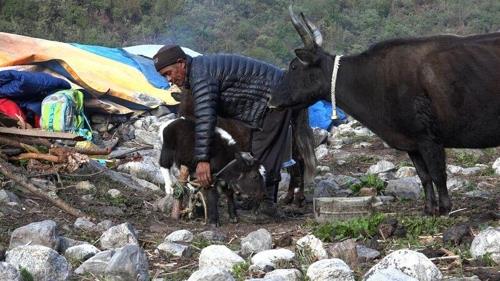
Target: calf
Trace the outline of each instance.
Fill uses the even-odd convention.
[[[208,216],[209,224],[219,226],[218,207],[218,188],[226,194],[228,210],[230,221],[236,223],[238,220],[233,197],[234,193],[247,195],[255,200],[254,208],[258,207],[258,202],[263,199],[265,184],[264,180],[265,174],[263,166],[247,152],[242,152],[237,144],[228,132],[218,127],[216,129],[216,136],[213,142],[211,150],[214,154],[210,160],[211,170],[215,174],[213,187],[204,191],[207,199]],[[160,137],[162,141],[162,147],[160,159],[160,165],[165,181],[165,190],[167,194],[173,194],[172,184],[176,181],[172,178],[171,171],[174,168],[178,168],[182,165],[187,166],[190,172],[196,170],[196,162],[193,155],[195,138],[194,131],[195,123],[191,119],[180,118],[179,119],[171,120],[162,125],[160,129]]]

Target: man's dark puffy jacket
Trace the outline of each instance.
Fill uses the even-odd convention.
[[[195,148],[194,154],[197,161],[208,161],[210,157],[210,147],[214,135],[217,116],[240,120],[254,128],[260,128],[267,108],[267,104],[271,90],[280,82],[284,72],[270,64],[243,56],[222,54],[206,55],[192,58],[188,63],[188,84],[192,91],[195,101],[196,133]]]

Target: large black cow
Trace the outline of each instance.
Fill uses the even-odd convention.
[[[425,194],[425,212],[429,214],[447,214],[452,206],[446,185],[445,148],[482,148],[498,146],[500,142],[500,33],[466,36],[441,35],[430,37],[384,41],[357,55],[341,57],[329,54],[321,48],[322,38],[320,31],[301,14],[299,19],[289,7],[292,21],[306,47],[295,50],[296,58],[291,61],[283,83],[272,96],[270,103],[274,107],[307,106],[321,99],[331,100],[334,91],[339,106],[366,126],[394,148],[408,152],[422,182]],[[433,184],[435,184],[440,202],[436,202]]]

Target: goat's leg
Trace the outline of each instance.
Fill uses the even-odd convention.
[[[422,149],[420,149],[423,158],[428,169],[429,174],[437,189],[439,197],[439,213],[442,215],[447,215],[451,211],[452,205],[451,201],[449,197],[446,183],[447,181],[446,167],[445,156],[445,151],[443,146],[439,144],[432,142],[427,142],[422,145]]]
[[[421,155],[419,151],[408,152],[408,153],[414,165],[421,182],[424,189],[425,199],[425,208],[424,210],[426,214],[433,215],[437,214],[437,204],[434,191],[433,186],[432,180],[427,169],[425,162]]]
[[[208,223],[213,226],[218,227],[219,225],[218,201],[218,193],[216,188],[213,187],[206,190],[203,190],[204,194],[207,199],[207,201]]]
[[[227,201],[228,212],[231,224],[232,223],[237,223],[238,221],[238,217],[236,211],[234,199],[234,195],[233,191],[229,188],[227,189],[226,189],[224,193],[225,193]]]
[[[165,185],[165,192],[168,196],[169,195],[173,194],[173,187],[172,187],[174,182],[171,175],[170,169],[162,167],[160,167],[161,173],[164,179]]]
[[[294,193],[294,202],[298,207],[302,207],[305,200],[304,191],[304,179],[303,175],[304,169],[304,163],[302,159],[299,159],[296,165],[292,167],[291,184],[293,181]]]

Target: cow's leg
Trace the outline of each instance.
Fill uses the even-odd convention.
[[[426,214],[433,215],[437,214],[437,204],[434,191],[433,186],[432,180],[424,160],[421,155],[419,151],[408,152],[408,153],[414,165],[421,182],[424,189],[425,199],[425,208],[424,210]]]
[[[290,178],[290,182],[289,182],[287,194],[285,198],[284,198],[282,202],[287,205],[292,203],[294,198],[294,191],[295,187],[294,180],[294,174],[293,169],[291,166],[289,169]]]
[[[227,188],[225,191],[225,193],[227,201],[228,212],[231,224],[232,223],[237,223],[238,221],[238,217],[236,211],[234,200],[234,194],[232,189],[231,188]]]
[[[452,204],[448,194],[447,185],[446,186],[447,179],[446,168],[445,155],[445,151],[443,146],[430,141],[423,144],[420,150],[423,158],[428,169],[429,174],[437,189],[439,197],[439,213],[442,215],[447,215],[451,210]]]
[[[208,223],[213,226],[218,227],[219,225],[218,201],[218,193],[216,188],[213,187],[205,190],[203,190],[205,197],[207,200]]]

